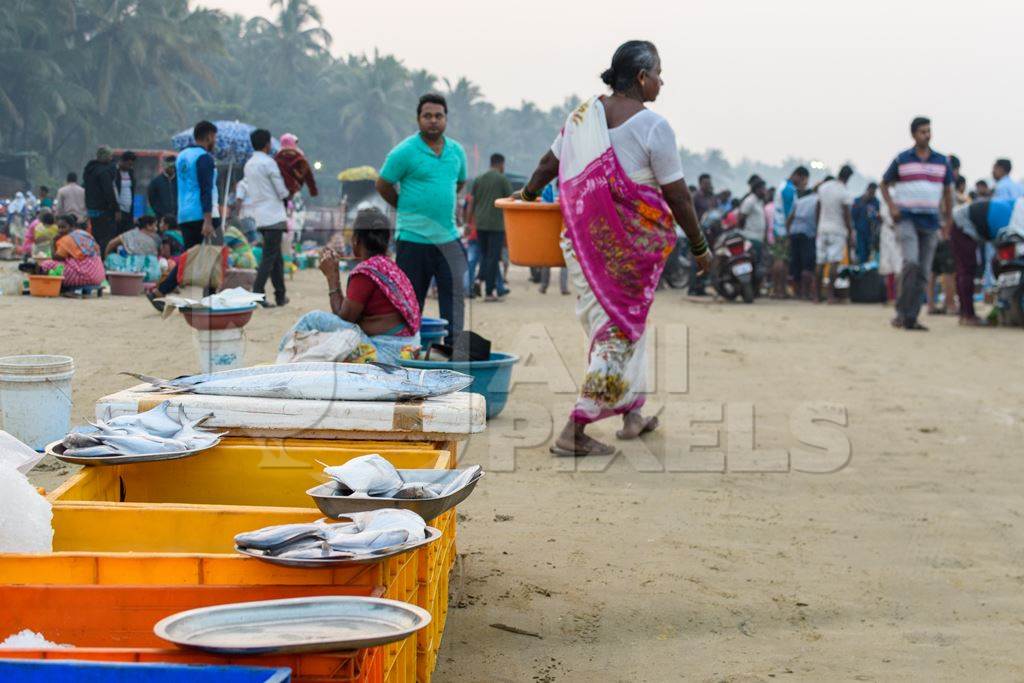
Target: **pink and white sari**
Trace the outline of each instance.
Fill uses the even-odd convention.
[[[623,169],[611,145],[604,109],[596,97],[577,108],[569,117],[562,131],[559,180],[560,200],[566,232],[561,244],[570,276],[579,296],[576,311],[590,338],[588,366],[582,389],[570,418],[584,424],[637,410],[644,404],[645,348],[646,321],[660,276],[676,240],[672,215],[659,190],[632,181]]]

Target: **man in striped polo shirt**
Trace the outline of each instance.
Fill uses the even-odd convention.
[[[881,191],[895,224],[903,260],[896,317],[892,322],[893,326],[909,330],[927,330],[918,321],[924,290],[935,252],[940,228],[948,236],[952,228],[952,189],[954,177],[947,157],[930,149],[931,123],[928,118],[918,117],[911,124],[911,132],[916,146],[899,154],[893,161],[883,176]]]

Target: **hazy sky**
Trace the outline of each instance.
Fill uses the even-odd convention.
[[[571,94],[590,95],[603,89],[597,75],[608,66],[615,47],[628,38],[652,39],[661,51],[666,86],[654,108],[671,120],[681,144],[696,151],[718,146],[734,161],[743,157],[774,162],[791,155],[817,158],[834,167],[851,160],[865,176],[879,176],[895,152],[910,145],[908,123],[919,113],[933,117],[934,148],[961,156],[967,177],[987,175],[996,156],[1010,156],[1017,164],[1013,175],[1024,175],[1024,85],[1024,3],[1019,0],[931,0],[925,3],[902,0],[773,0],[650,0],[643,2],[596,0],[519,0],[515,2],[392,0],[385,2],[318,0],[337,53],[382,51],[395,54],[408,65],[454,79],[463,75],[480,85],[487,99],[499,105],[516,105],[524,99],[551,106]],[[203,4],[247,15],[266,14],[267,0],[199,0]]]

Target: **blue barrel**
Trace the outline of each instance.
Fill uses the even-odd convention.
[[[512,369],[520,357],[510,354],[492,352],[487,361],[460,362],[427,360],[402,360],[401,365],[411,368],[422,369],[448,369],[471,375],[474,381],[467,391],[483,395],[486,399],[488,420],[498,416],[506,405],[511,384]]]
[[[246,683],[289,683],[291,679],[291,669],[252,667],[204,665],[148,664],[62,660],[18,660],[0,659],[0,679],[5,683]]]
[[[449,324],[447,320],[439,318],[422,317],[421,321],[420,336],[422,349],[429,349],[432,344],[441,342],[447,334]]]

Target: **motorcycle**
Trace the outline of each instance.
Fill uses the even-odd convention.
[[[753,244],[735,230],[728,230],[717,236],[713,244],[713,260],[711,268],[711,276],[713,285],[718,294],[729,300],[735,300],[739,295],[746,304],[753,303],[756,294],[760,289],[762,275],[758,270],[754,257]]]
[[[677,239],[676,243],[666,262],[659,285],[659,289],[666,285],[673,289],[689,289],[693,267],[689,254],[688,241],[680,228],[676,226]]]
[[[1016,233],[1004,233],[995,241],[996,255],[993,261],[993,273],[997,280],[996,304],[999,326],[1024,326],[1024,236]]]

